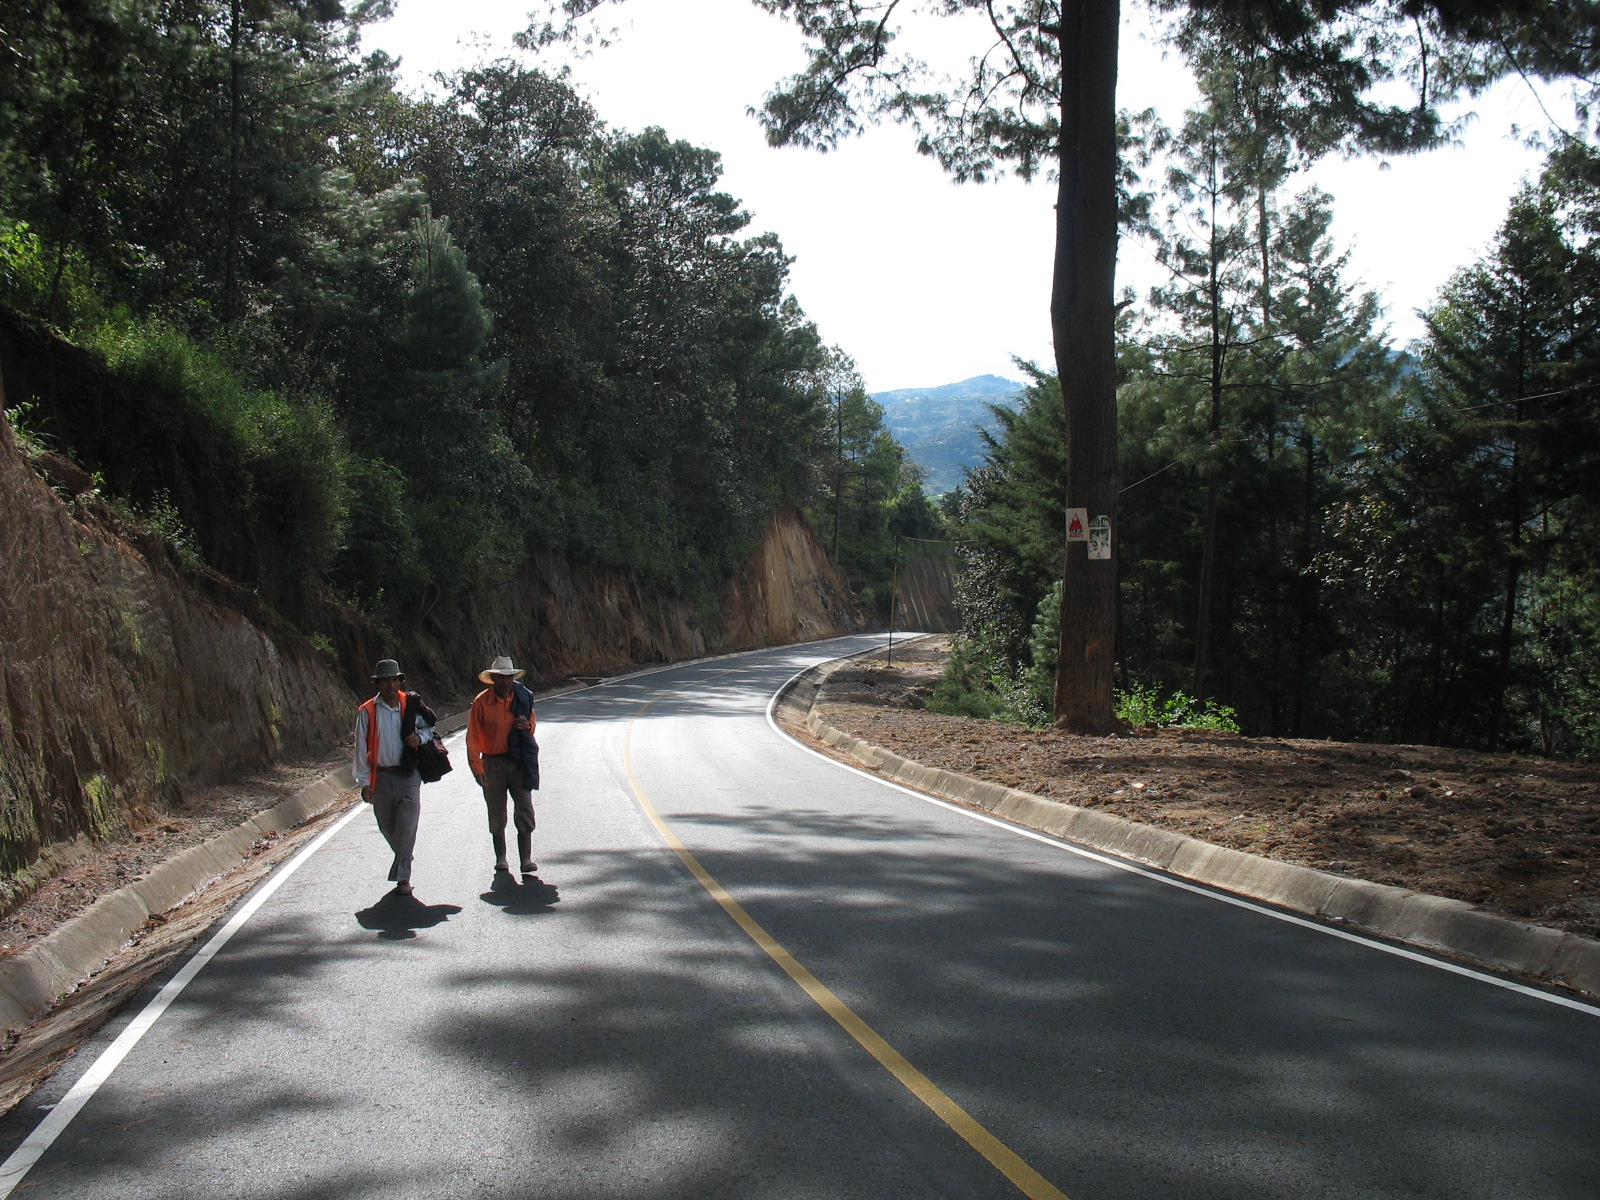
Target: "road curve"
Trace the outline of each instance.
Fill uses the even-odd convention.
[[[464,769],[425,789],[414,901],[386,895],[387,851],[364,810],[265,893],[37,1159],[14,1194],[43,1199],[538,1197],[554,1200],[889,1200],[948,1196],[1096,1200],[1591,1200],[1600,1195],[1600,1012],[1550,1003],[1128,871],[853,772],[788,741],[765,717],[771,694],[799,669],[870,645],[862,637],[686,664],[542,702],[537,887],[494,887],[480,801]],[[10,1154],[136,1020],[161,980],[0,1127],[0,1148]]]

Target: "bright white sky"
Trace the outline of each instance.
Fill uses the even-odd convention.
[[[1051,363],[1048,318],[1053,188],[1011,179],[985,185],[954,185],[932,160],[916,155],[908,129],[887,124],[827,155],[810,150],[769,148],[748,109],[804,64],[794,29],[744,0],[629,0],[600,14],[619,33],[613,45],[573,64],[574,83],[612,128],[638,131],[649,124],[723,155],[724,185],[754,216],[748,232],[775,231],[792,258],[791,289],[827,341],[854,357],[870,391],[932,386],[990,373],[1019,378],[1011,357]],[[1527,88],[1506,86],[1482,101],[1462,145],[1408,158],[1323,163],[1310,178],[1335,197],[1335,239],[1353,251],[1351,272],[1386,299],[1392,335],[1401,343],[1421,333],[1415,310],[1428,305],[1451,272],[1483,253],[1520,181],[1537,170],[1541,158],[1512,138],[1511,127],[1541,128],[1545,117]],[[421,87],[432,73],[511,53],[510,36],[527,24],[528,0],[399,0],[394,19],[368,29],[364,44],[401,58],[407,85]],[[1147,16],[1132,4],[1125,6],[1118,105],[1133,109],[1155,106],[1174,125],[1194,93],[1183,65],[1151,42]],[[934,42],[909,44],[924,59],[958,68],[979,41],[953,21],[932,22]],[[1123,241],[1118,280],[1144,291],[1162,277],[1142,245]]]

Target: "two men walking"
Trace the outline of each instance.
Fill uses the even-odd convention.
[[[388,877],[401,895],[412,895],[412,860],[420,813],[421,778],[416,768],[415,747],[434,737],[435,713],[414,693],[403,689],[404,677],[395,659],[379,661],[372,677],[378,693],[358,707],[355,731],[354,775],[394,856]],[[535,820],[532,793],[540,784],[532,691],[519,681],[524,673],[506,656],[499,656],[478,678],[489,686],[474,699],[468,718],[467,742],[469,765],[484,794],[497,872],[510,873],[505,834],[508,798],[514,811],[519,867],[526,884],[538,868],[530,853]]]

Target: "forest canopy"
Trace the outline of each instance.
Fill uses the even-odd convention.
[[[737,200],[719,189],[719,156],[655,129],[612,131],[563,78],[503,59],[439,78],[428,96],[403,93],[387,56],[360,53],[361,26],[388,12],[382,0],[73,0],[6,8],[0,46],[0,300],[92,349],[141,396],[140,410],[91,415],[61,407],[13,416],[38,443],[76,455],[136,512],[211,564],[292,609],[278,582],[301,571],[320,575],[372,618],[399,630],[542,551],[632,571],[649,586],[701,598],[742,563],[776,510],[813,511],[864,583],[888,576],[884,534],[915,470],[854,400],[848,439],[835,418],[861,385],[845,357],[827,347],[787,289],[788,260],[775,236],[753,233]]]
[[[1119,328],[1120,467],[1124,490],[1117,679],[1125,700],[1176,696],[1187,717],[1210,705],[1235,712],[1246,732],[1483,747],[1572,755],[1600,751],[1600,423],[1596,419],[1600,349],[1600,153],[1576,140],[1563,145],[1516,197],[1488,253],[1460,268],[1425,315],[1426,335],[1404,351],[1389,342],[1378,296],[1359,287],[1331,236],[1332,198],[1278,171],[1264,187],[1258,162],[1229,145],[1227,113],[1211,105],[1166,139],[1152,177],[1165,197],[1145,235],[1171,268],[1171,282],[1123,313]],[[1054,377],[1041,374],[951,505],[966,552],[960,592],[972,637],[960,661],[968,708],[1046,720],[1053,648],[1038,636],[1058,605],[1063,465],[1060,399]]]

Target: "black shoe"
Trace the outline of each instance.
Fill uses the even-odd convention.
[[[408,896],[412,895],[414,890],[410,881],[403,881],[396,884],[395,890],[398,894]]]
[[[522,876],[532,876],[537,870],[537,864],[531,861],[522,864],[521,869]]]
[[[495,862],[494,869],[497,873],[510,873],[509,865],[506,861],[503,860]]]

